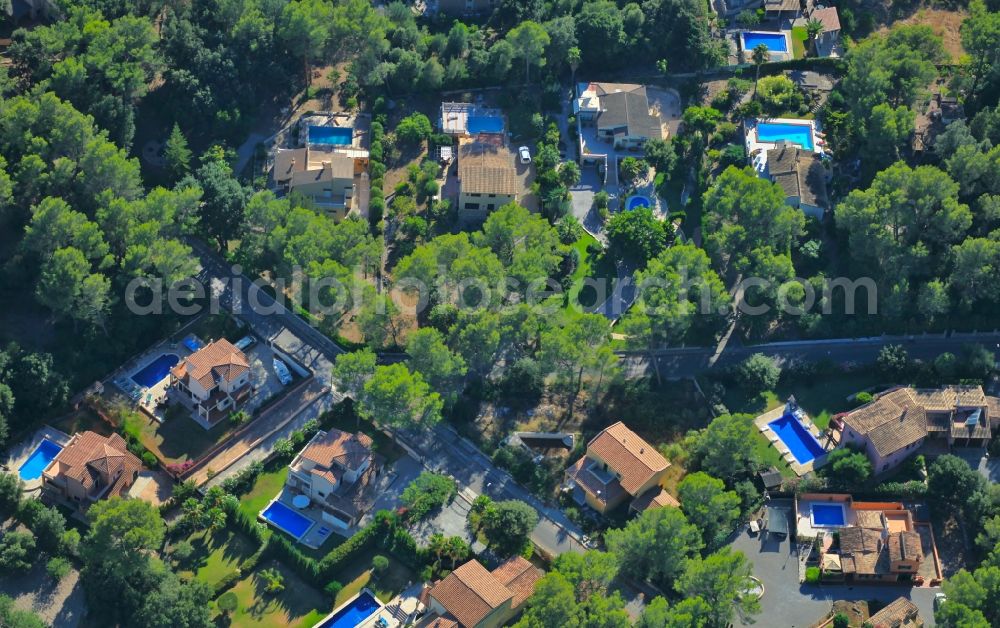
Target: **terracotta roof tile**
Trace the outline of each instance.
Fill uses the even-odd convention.
[[[820,9],[815,9],[810,16],[810,18],[818,20],[823,23],[824,28],[824,32],[835,32],[841,29],[838,12],[836,7],[828,7]]]
[[[110,481],[119,475],[108,494],[115,495],[132,482],[132,475],[141,468],[141,463],[137,457],[127,450],[127,445],[124,439],[116,433],[106,437],[91,431],[85,431],[76,434],[55,458],[55,466],[51,467],[48,475],[53,476],[63,475],[76,479],[89,491],[98,483],[98,478],[105,477]]]
[[[481,142],[467,142],[460,145],[458,151],[458,174],[462,193],[516,195],[522,191],[518,181],[517,169],[514,162],[514,154],[505,146],[498,146]]]
[[[894,562],[902,560],[908,560],[923,561],[923,553],[920,535],[914,531],[903,531],[896,533],[890,534],[887,540],[887,544],[890,560]]]
[[[513,594],[476,560],[471,560],[456,569],[433,588],[430,593],[440,604],[464,626],[471,628],[475,626],[494,610],[513,598]]]
[[[919,609],[913,602],[903,597],[900,597],[895,600],[870,617],[868,621],[874,628],[898,628],[902,626],[915,625],[919,615]]]
[[[356,434],[335,429],[331,429],[324,433],[318,433],[302,451],[301,456],[327,469],[338,466],[350,469],[358,469],[364,461],[371,458],[373,441],[367,434],[361,433]]]
[[[633,501],[630,507],[638,512],[642,512],[649,508],[670,507],[679,507],[680,505],[677,499],[662,488],[658,489],[655,488],[647,491]]]
[[[175,377],[181,378],[188,377],[199,382],[204,389],[209,390],[215,387],[218,381],[234,381],[249,369],[249,364],[245,354],[226,339],[221,339],[210,343],[196,352],[183,359],[172,371]]]
[[[989,438],[989,421],[984,419],[976,428],[969,430],[963,423],[957,427],[952,423],[957,411],[978,408],[983,409],[991,420],[996,416],[992,414],[991,403],[979,386],[952,386],[938,389],[917,389],[901,387],[885,392],[875,400],[846,415],[843,420],[845,424],[862,435],[867,435],[872,444],[883,457],[900,450],[926,436],[928,431],[959,430],[961,437]],[[992,407],[1000,406],[999,402]]]
[[[524,603],[533,594],[535,584],[542,576],[541,572],[527,560],[520,556],[516,556],[509,559],[493,570],[492,575],[513,594],[512,607],[516,609]]]
[[[620,476],[619,481],[626,492],[633,495],[654,475],[669,467],[669,462],[651,445],[641,438],[620,421],[603,430],[589,442],[587,452],[595,454]]]

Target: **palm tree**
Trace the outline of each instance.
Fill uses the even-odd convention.
[[[756,67],[756,72],[754,86],[754,97],[756,97],[757,89],[757,83],[759,79],[760,67],[771,59],[769,50],[765,44],[761,43],[753,48],[751,54],[751,58]]]
[[[567,51],[567,60],[571,70],[572,75],[571,78],[571,83],[575,90],[575,74],[581,62],[581,51],[578,47],[574,46]]]
[[[814,18],[810,18],[806,23],[805,28],[807,33],[808,49],[811,50],[813,55],[817,55],[816,45],[816,41],[818,37],[825,29],[823,22]]]

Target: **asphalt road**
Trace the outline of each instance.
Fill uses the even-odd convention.
[[[911,336],[884,336],[872,338],[781,342],[748,346],[728,345],[715,363],[714,367],[723,367],[737,363],[754,353],[763,353],[785,363],[796,362],[815,362],[827,360],[840,364],[852,364],[874,362],[883,346],[901,343],[912,358],[932,359],[945,352],[959,353],[966,343],[983,344],[996,353],[1000,350],[1000,332],[990,332],[915,335]],[[690,377],[709,368],[714,349],[701,347],[663,349],[656,352],[662,377],[670,379]],[[654,374],[649,355],[627,352],[622,354],[622,365],[627,377],[641,377]]]

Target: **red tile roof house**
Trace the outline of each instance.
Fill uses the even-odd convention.
[[[462,565],[426,591],[428,615],[417,625],[426,628],[496,628],[509,622],[521,611],[534,590],[534,585],[543,573],[522,557],[516,556],[507,560],[491,572],[474,559]]]
[[[565,470],[566,483],[574,492],[574,498],[579,503],[585,503],[601,514],[606,514],[627,500],[631,499],[630,509],[639,513],[650,507],[679,506],[677,500],[662,488],[665,482],[666,471],[671,464],[653,447],[621,422],[617,422],[598,433],[588,444],[586,455]]]
[[[191,407],[199,424],[209,430],[218,420],[227,416],[249,397],[251,391],[249,362],[245,354],[226,339],[220,339],[209,344],[183,359],[170,372],[170,385],[182,402]]]
[[[106,437],[91,431],[84,431],[74,435],[67,445],[61,450],[43,472],[43,488],[51,494],[68,503],[74,504],[79,510],[86,510],[90,504],[107,497],[127,497],[129,490],[137,478],[142,466],[140,460],[128,450],[124,439],[116,433]]]
[[[950,446],[984,447],[990,441],[992,429],[1000,428],[1000,398],[986,396],[980,386],[951,386],[938,389],[895,388],[881,394],[873,401],[843,416],[842,445],[853,444],[866,452],[876,473],[881,473],[897,465],[911,455],[928,439],[940,439]]]
[[[372,439],[364,433],[357,434],[331,429],[318,432],[290,464],[286,484],[292,495],[303,494],[309,497],[312,503],[321,510],[321,519],[343,530],[357,525],[358,521],[374,504],[374,487],[379,468],[378,460],[372,449]]]

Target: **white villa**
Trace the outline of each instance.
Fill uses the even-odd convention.
[[[203,427],[209,428],[247,399],[251,391],[249,362],[245,354],[226,339],[220,339],[209,344],[181,360],[170,372],[170,385],[179,395],[185,405],[193,406],[195,417]]]
[[[311,503],[320,509],[322,520],[342,529],[356,525],[361,516],[371,507],[377,468],[375,456],[372,450],[373,439],[363,433],[350,433],[335,429],[318,432],[290,464],[286,485],[293,495],[306,495]]]

